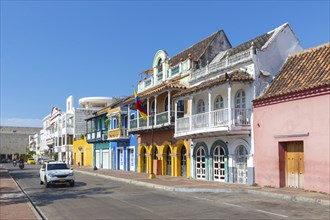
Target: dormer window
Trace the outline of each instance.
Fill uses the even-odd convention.
[[[159,59],[157,66],[158,73],[162,72],[163,68],[162,70],[162,61],[163,63],[162,59]]]

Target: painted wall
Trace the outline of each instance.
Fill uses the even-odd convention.
[[[330,104],[330,94],[313,97],[256,108],[254,109],[255,161],[255,179],[256,183],[263,186],[267,185],[269,186],[280,187],[280,182],[279,143],[291,141],[303,141],[304,161],[305,172],[304,173],[304,189],[330,193],[329,163],[330,147],[330,142],[329,138],[330,130],[329,120]],[[308,136],[279,138],[273,137],[277,135],[297,134],[308,133]]]
[[[74,165],[78,165],[78,163],[81,165],[88,166],[92,166],[92,160],[93,156],[92,149],[92,144],[88,144],[86,141],[86,138],[82,139],[84,140],[78,140],[73,142],[73,163]],[[81,156],[83,152],[83,163],[82,165]]]

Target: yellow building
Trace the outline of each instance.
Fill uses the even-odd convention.
[[[93,157],[92,150],[92,144],[88,144],[86,141],[86,137],[84,137],[84,139],[74,141],[73,144],[73,163],[74,165],[87,166],[92,166],[92,155]]]

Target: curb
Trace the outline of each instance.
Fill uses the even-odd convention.
[[[275,198],[286,200],[302,202],[306,202],[320,205],[325,206],[330,206],[330,201],[328,200],[317,199],[305,197],[300,196],[288,195],[281,194],[277,193],[270,192],[266,192],[254,190],[246,190],[247,193],[258,195],[262,195],[270,197]]]
[[[38,220],[48,220],[42,212],[32,201],[32,200],[24,190],[15,179],[11,176],[9,171],[7,169],[7,172],[10,177],[15,184],[20,190],[21,192],[25,197],[27,203],[30,208]]]
[[[142,186],[155,189],[159,189],[167,191],[181,192],[186,193],[202,192],[225,193],[236,193],[243,192],[251,194],[260,195],[266,196],[279,199],[286,200],[301,202],[306,202],[324,206],[330,206],[330,201],[328,200],[316,199],[299,196],[286,195],[277,193],[269,192],[265,192],[256,190],[246,189],[218,189],[196,188],[180,188],[174,187],[164,186],[157,184],[150,183],[133,180],[110,176],[105,175],[96,173],[92,173],[87,171],[75,170],[75,172],[81,173],[89,175],[102,177],[116,181]]]

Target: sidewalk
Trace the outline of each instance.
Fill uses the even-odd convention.
[[[79,172],[91,175],[99,176],[117,181],[153,188],[171,191],[184,192],[243,192],[262,195],[286,200],[308,202],[328,206],[330,205],[330,195],[314,192],[309,192],[303,189],[283,188],[276,188],[253,186],[242,184],[221,183],[219,182],[190,179],[182,177],[158,176],[154,179],[150,179],[148,174],[144,173],[130,172],[117,170],[101,169],[95,170],[91,167],[73,166],[75,172]]]
[[[34,209],[30,203],[26,196],[17,185],[15,181],[9,176],[8,171],[4,168],[0,166],[0,220],[23,219],[36,220],[38,219]]]

